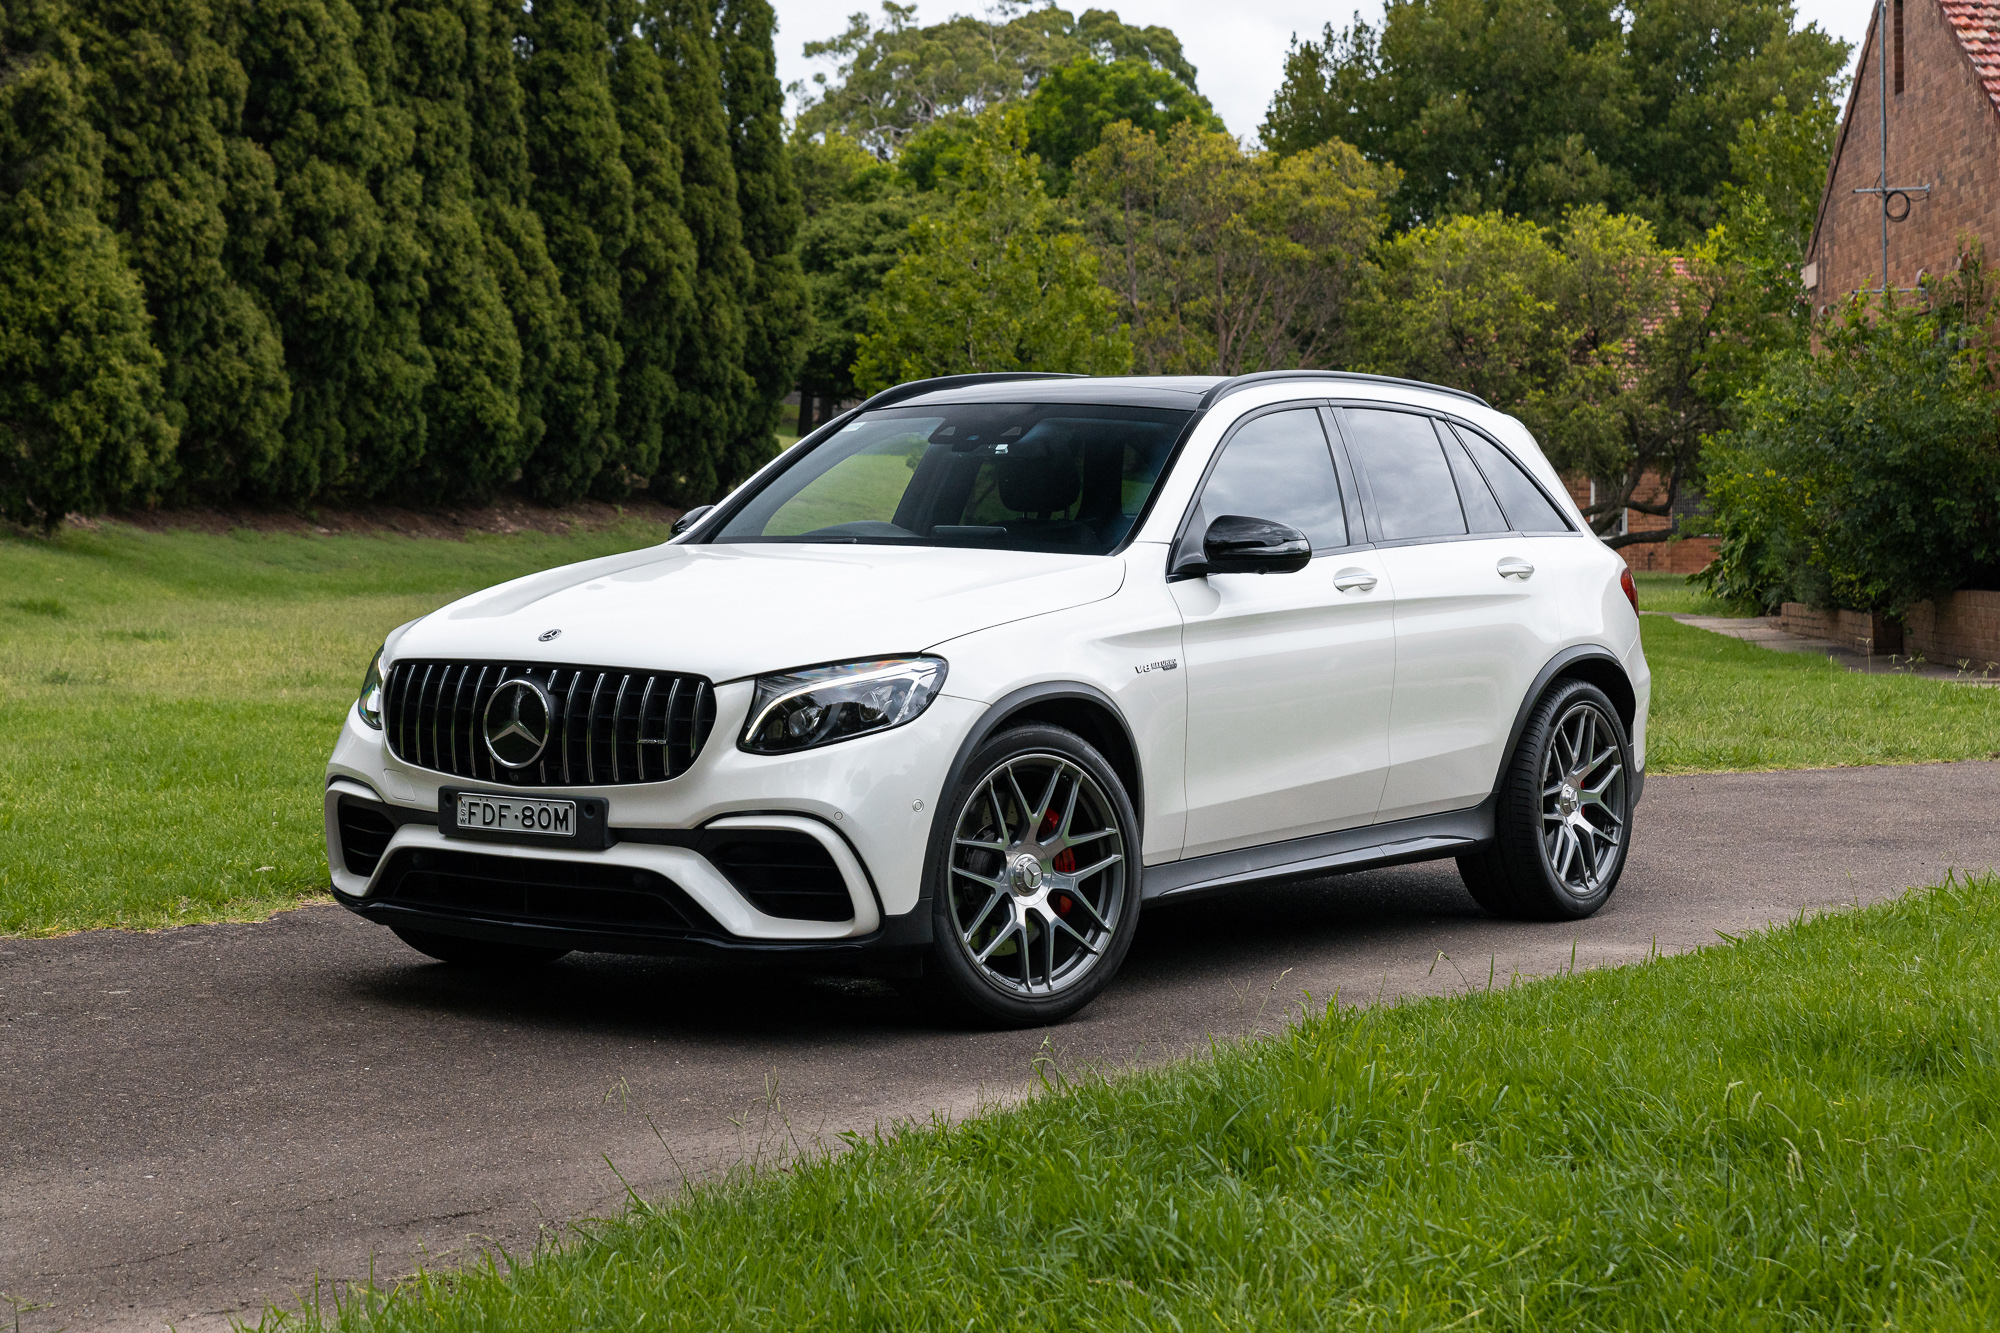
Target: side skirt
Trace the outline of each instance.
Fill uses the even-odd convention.
[[[1485,849],[1494,839],[1494,797],[1475,807],[1208,855],[1144,868],[1142,901],[1187,897],[1248,884],[1293,881],[1333,874],[1464,855]]]

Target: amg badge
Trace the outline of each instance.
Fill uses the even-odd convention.
[[[1154,671],[1170,671],[1178,668],[1178,659],[1162,659],[1135,667],[1135,674],[1142,674]]]

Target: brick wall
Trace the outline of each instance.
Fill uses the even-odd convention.
[[[1716,542],[1712,537],[1698,536],[1660,542],[1638,543],[1617,548],[1633,571],[1665,572],[1691,574],[1705,567],[1714,559]],[[1626,510],[1626,531],[1636,533],[1658,531],[1676,526],[1678,516],[1692,511],[1694,497],[1683,496],[1676,506],[1676,517],[1648,514],[1633,510]],[[1644,503],[1654,503],[1664,498],[1664,481],[1657,474],[1647,473],[1635,490],[1634,499]],[[1571,477],[1565,479],[1571,497],[1581,510],[1592,503],[1590,479]]]
[[[2000,115],[1936,0],[1903,0],[1903,91],[1895,93],[1894,15],[1898,0],[1890,0],[1889,184],[1932,184],[1929,199],[1914,195],[1908,219],[1889,225],[1889,276],[1892,287],[1912,288],[1921,269],[1940,275],[1953,264],[1961,231],[1983,238],[1989,255],[2000,256]],[[1856,289],[1878,289],[1882,282],[1882,224],[1878,196],[1851,193],[1879,183],[1880,125],[1876,36],[1872,25],[1863,49],[1810,254],[1815,306],[1837,302]]]
[[[1781,608],[1779,627],[1787,632],[1807,637],[1829,640],[1860,652],[1887,655],[1905,652],[1904,625],[1882,614],[1848,610],[1824,610],[1787,602]]]
[[[1936,603],[1924,602],[1912,608],[1905,621],[1907,650],[1943,667],[1968,662],[1975,673],[2000,663],[2000,591],[1967,590],[1956,592]]]

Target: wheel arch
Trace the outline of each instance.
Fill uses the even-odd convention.
[[[1498,792],[1532,709],[1558,683],[1565,680],[1580,680],[1600,688],[1611,701],[1629,735],[1636,720],[1637,697],[1631,682],[1618,658],[1607,649],[1594,645],[1580,645],[1563,650],[1546,663],[1522,699],[1502,753],[1502,761],[1494,781],[1494,792]]]

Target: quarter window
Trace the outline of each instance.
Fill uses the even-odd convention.
[[[1366,478],[1373,501],[1373,516],[1385,541],[1467,534],[1467,527],[1451,471],[1430,418],[1412,413],[1348,408],[1343,415],[1351,454]]]
[[[1570,526],[1540,488],[1514,460],[1479,432],[1455,428],[1457,436],[1464,444],[1498,498],[1513,530],[1524,532],[1566,532]]]
[[[1207,523],[1226,514],[1277,521],[1303,531],[1316,551],[1348,546],[1347,523],[1328,443],[1318,410],[1309,408],[1283,411],[1255,418],[1240,428],[1228,442],[1203,491],[1196,531],[1190,533],[1197,547]]]
[[[1501,508],[1476,467],[1472,464],[1463,447],[1451,433],[1441,432],[1445,437],[1445,449],[1458,489],[1468,528],[1475,534],[1508,531],[1508,524]]]

